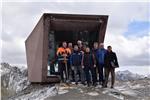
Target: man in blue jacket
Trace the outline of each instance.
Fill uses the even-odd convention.
[[[71,67],[74,72],[75,80],[77,86],[78,82],[78,78],[79,80],[78,75],[80,72],[80,76],[79,76],[81,80],[82,84],[84,84],[84,72],[81,66],[82,54],[83,53],[78,50],[78,46],[76,44],[74,47],[74,50],[70,58],[70,61]],[[78,72],[79,72],[79,73],[78,74]]]
[[[99,49],[97,53],[98,61],[98,66],[99,80],[99,84],[103,86],[104,84],[104,76],[103,78],[104,74],[103,72],[104,66],[104,57],[107,51],[106,50],[104,47],[104,44],[102,43],[99,44]]]

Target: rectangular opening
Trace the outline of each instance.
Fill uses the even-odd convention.
[[[62,42],[65,41],[68,43],[69,42],[73,43],[73,45],[77,43],[77,40],[82,40],[84,42],[88,43],[88,45],[91,49],[93,44],[93,43],[97,41],[99,41],[99,29],[97,29],[90,31],[86,30],[82,31],[52,31],[52,29],[49,33],[49,43],[48,47],[49,45],[48,61],[48,67],[47,76],[54,76],[59,74],[58,69],[58,64],[56,54],[57,48],[61,46]]]

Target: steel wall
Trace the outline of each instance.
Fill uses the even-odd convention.
[[[30,82],[42,82],[42,73],[43,57],[43,37],[44,29],[43,20],[43,16],[42,16],[38,23],[27,39],[25,42],[26,48],[27,65],[28,69],[28,78]]]

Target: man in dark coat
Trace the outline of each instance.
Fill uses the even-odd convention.
[[[85,74],[86,79],[88,87],[89,87],[91,82],[91,78],[90,71],[92,75],[93,86],[96,86],[96,73],[94,69],[96,66],[96,61],[93,53],[90,52],[90,48],[88,47],[87,46],[86,51],[83,56],[82,59],[82,68],[84,68]]]
[[[108,46],[107,49],[107,51],[104,58],[105,70],[105,82],[104,87],[108,87],[107,86],[109,75],[110,72],[111,74],[111,88],[115,87],[114,86],[115,78],[115,68],[119,67],[118,61],[117,58],[116,53],[112,51],[112,47],[110,46]]]
[[[98,42],[94,42],[92,52],[94,54],[96,62],[96,67],[93,68],[93,69],[95,73],[95,79],[97,83],[97,73],[96,73],[98,69],[97,69],[99,65],[98,58],[98,53],[99,49],[98,46]],[[95,85],[97,85],[96,83]]]

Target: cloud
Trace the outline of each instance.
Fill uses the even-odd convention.
[[[138,37],[133,37],[127,38],[124,36],[120,34],[121,35],[117,34],[119,35],[111,34],[106,34],[105,43],[107,45],[112,45],[113,49],[117,54],[119,59],[119,61],[121,65],[122,66],[129,65],[127,66],[139,65],[137,66],[142,65],[140,66],[144,65],[148,65],[150,64],[149,60],[150,62],[150,57],[149,53],[150,55],[149,44],[150,46],[149,42],[149,38],[148,36]]]
[[[2,39],[2,61],[10,62],[12,64],[23,64],[23,66],[26,62],[25,50],[24,43],[24,39],[20,38],[13,38],[15,39],[10,42],[11,41],[3,41]]]
[[[30,2],[24,3],[18,2],[14,3],[8,2],[10,3],[3,3],[2,16],[2,22],[3,20],[2,27],[2,39],[1,37],[2,45],[2,60],[14,64],[26,64],[25,47],[25,46],[24,42],[33,29],[43,13],[59,13],[90,14],[105,15],[109,15],[108,25],[107,28],[105,41],[106,47],[107,45],[111,45],[113,46],[113,50],[117,53],[119,59],[120,65],[145,65],[149,64],[149,56],[150,52],[148,52],[149,48],[149,38],[146,32],[148,32],[143,30],[145,34],[139,37],[137,36],[133,36],[129,37],[123,34],[128,30],[128,25],[133,22],[135,21],[148,22],[149,20],[150,15],[149,10],[149,3],[140,3],[132,2],[134,3],[129,2],[123,3],[93,3],[95,2],[87,3],[89,2],[81,3],[65,3],[53,2],[49,3],[39,2],[41,3],[35,2]]]
[[[97,0],[91,0],[93,1],[89,0],[43,0],[45,1],[37,0],[13,0],[13,2],[55,2],[59,3],[66,2],[150,2],[147,0],[107,0],[103,1]],[[2,0],[4,2],[12,2],[12,0],[4,0],[6,1]]]

